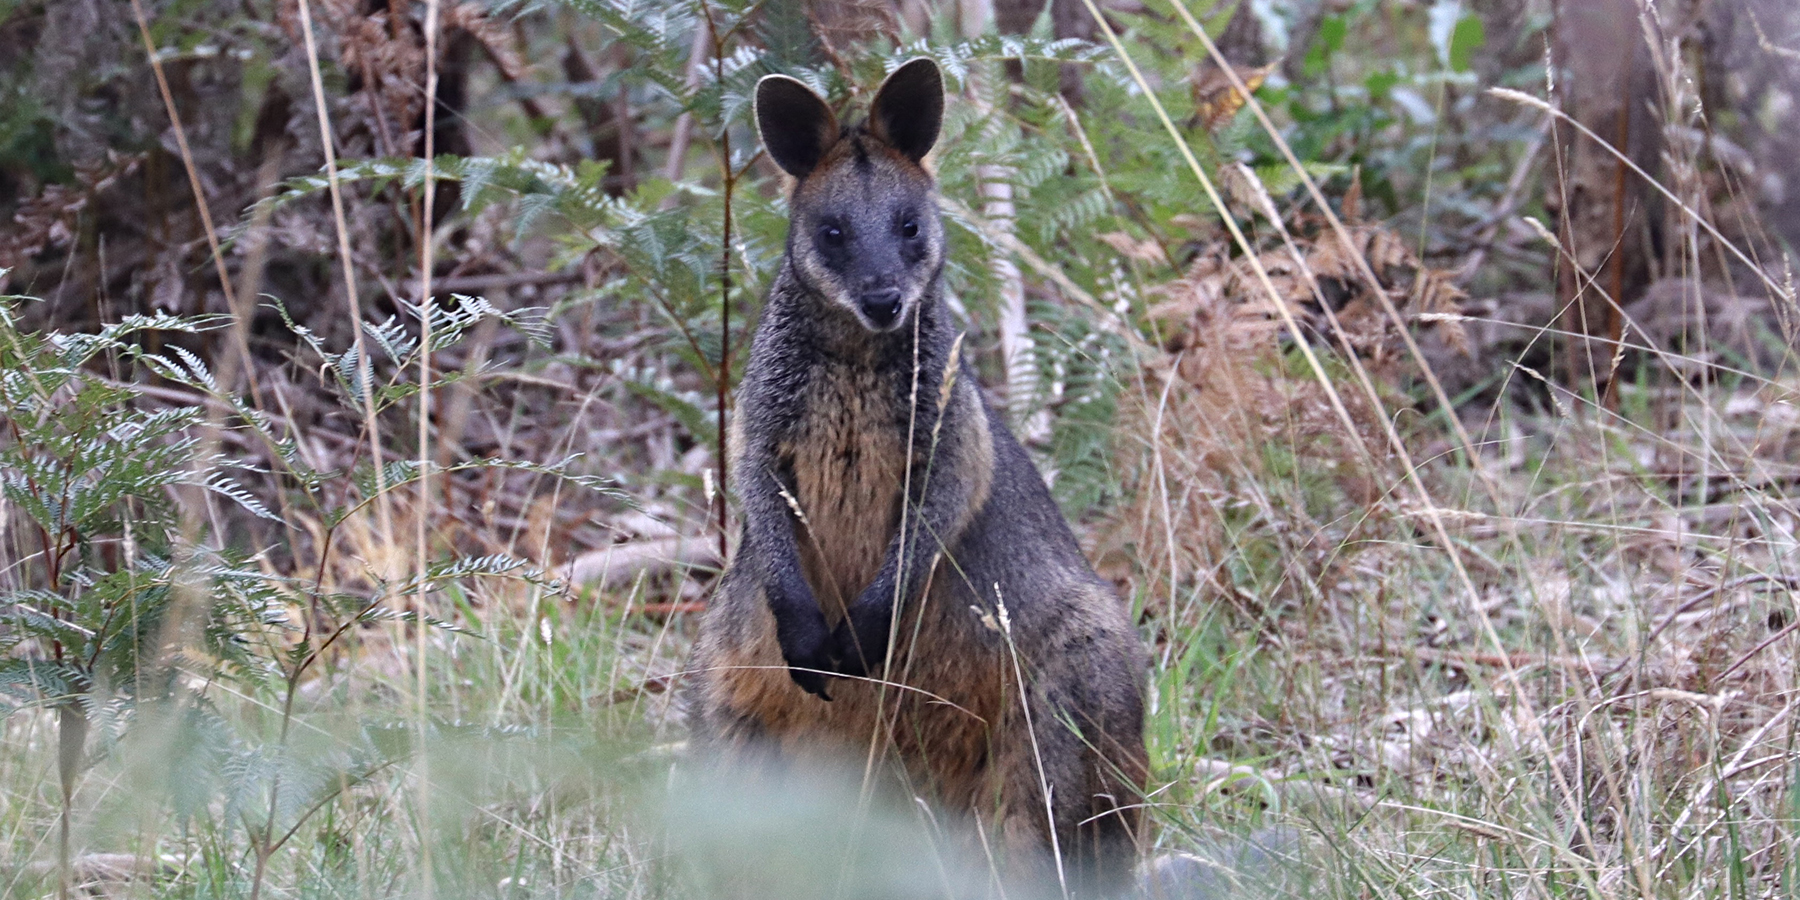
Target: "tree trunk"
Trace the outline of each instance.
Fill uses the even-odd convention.
[[[58,899],[65,900],[69,897],[73,879],[71,841],[72,799],[77,778],[79,774],[89,725],[85,712],[77,701],[70,701],[58,709],[58,769],[62,804],[58,826]]]
[[[1573,336],[1565,342],[1566,380],[1571,384],[1591,384],[1597,396],[1612,398],[1612,365],[1622,328],[1621,307],[1648,283],[1652,250],[1646,208],[1650,187],[1611,151],[1560,120],[1554,137],[1561,156],[1556,176],[1547,182],[1546,208],[1556,219],[1564,251],[1555,262],[1561,329]],[[1622,151],[1646,171],[1655,173],[1661,125],[1656,119],[1656,79],[1640,18],[1638,0],[1559,0],[1555,12],[1552,53],[1557,70],[1555,99],[1567,115]]]

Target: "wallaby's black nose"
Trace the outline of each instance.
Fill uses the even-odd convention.
[[[896,287],[864,292],[859,298],[859,306],[870,322],[878,328],[886,328],[894,322],[898,315],[900,307],[901,293]]]

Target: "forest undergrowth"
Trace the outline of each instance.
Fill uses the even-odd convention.
[[[1800,383],[1786,112],[1800,93],[1800,13],[1752,0],[1686,18],[1634,0],[1656,150],[1596,133],[1551,49],[1565,26],[1549,3],[1054,3],[1051,10],[877,2],[133,2],[1,2],[0,104],[0,540],[0,882],[7,897],[1027,897],[925,803],[888,803],[855,771],[719,783],[684,765],[683,662],[739,520],[719,450],[757,309],[784,246],[784,186],[747,124],[755,79],[786,71],[847,108],[909,56],[937,58],[952,91],[936,169],[951,237],[945,280],[985,385],[1037,458],[1096,566],[1132,607],[1150,653],[1146,856],[1186,851],[1206,862],[1195,897],[1739,897],[1791,896],[1798,881]],[[1572,187],[1585,177],[1579,144],[1642,191],[1598,258]]]

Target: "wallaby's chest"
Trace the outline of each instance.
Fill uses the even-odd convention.
[[[836,621],[843,605],[853,601],[880,570],[887,546],[898,528],[905,467],[906,421],[905,406],[873,368],[829,365],[814,374],[798,399],[803,409],[784,452],[791,465],[801,521],[795,532],[805,574],[829,620]]]

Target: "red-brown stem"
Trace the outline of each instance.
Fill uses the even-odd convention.
[[[721,122],[721,168],[723,175],[723,211],[721,265],[721,357],[716,379],[717,405],[717,449],[718,537],[719,559],[726,560],[728,548],[728,438],[727,391],[731,369],[730,354],[731,342],[730,317],[732,217],[731,213],[735,174],[732,167],[729,122]],[[719,35],[709,9],[706,26],[713,34],[715,78],[723,85],[724,36]]]

